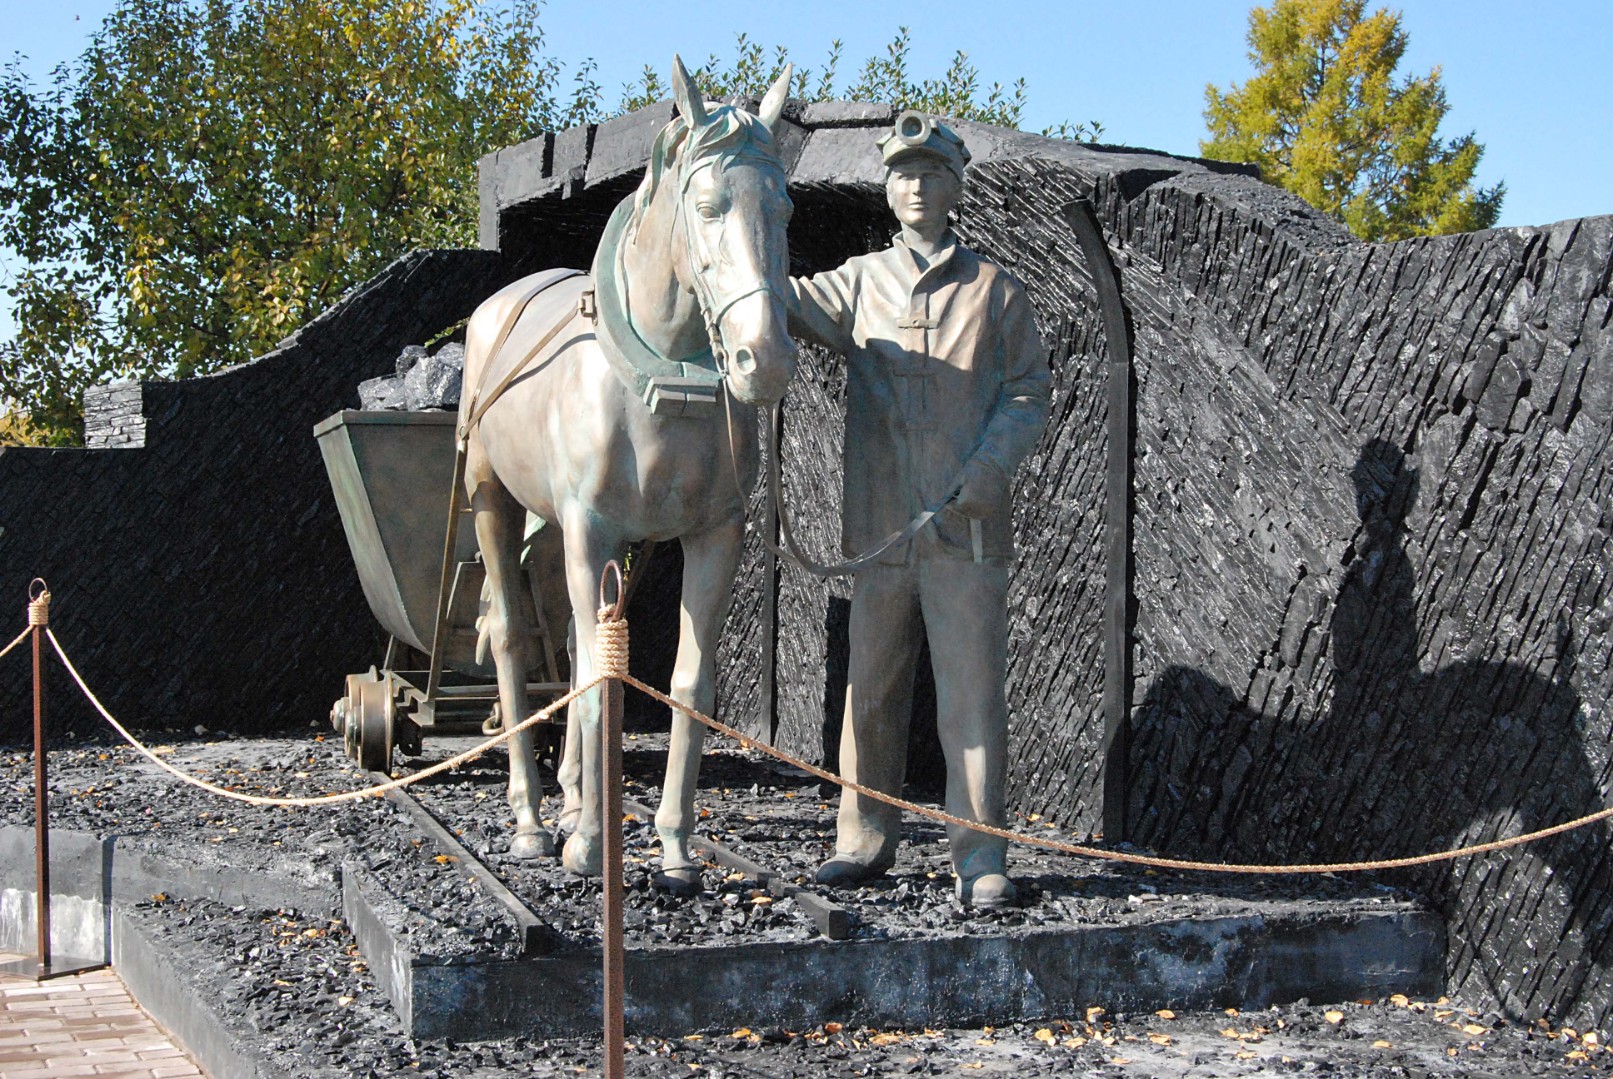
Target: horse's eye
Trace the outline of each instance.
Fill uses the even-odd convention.
[[[715,205],[708,203],[700,203],[697,207],[697,212],[702,219],[708,221],[715,221],[721,217],[721,212]]]

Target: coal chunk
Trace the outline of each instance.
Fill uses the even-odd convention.
[[[417,359],[403,376],[404,394],[407,409],[413,410],[457,408],[460,396],[464,362],[464,347],[456,342],[444,345],[438,352]]]

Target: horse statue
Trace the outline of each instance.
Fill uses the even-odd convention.
[[[598,589],[604,567],[636,541],[680,539],[684,558],[679,645],[670,691],[675,700],[709,714],[715,703],[715,656],[741,554],[745,491],[754,484],[758,457],[754,409],[728,409],[723,392],[748,405],[777,403],[795,369],[796,350],[786,332],[787,222],[792,208],[773,136],[790,84],[788,67],[766,94],[758,116],[731,106],[709,106],[676,57],[673,83],[679,115],[658,134],[642,185],[612,214],[589,274],[551,270],[517,281],[481,304],[468,323],[459,433],[464,452],[464,482],[489,585],[484,628],[497,670],[500,710],[506,729],[530,713],[527,696],[535,598],[520,568],[523,542],[547,549],[563,570],[573,627],[572,684],[592,678]],[[566,802],[562,822],[576,821],[561,858],[569,872],[593,876],[603,871],[598,691],[572,702],[559,778]],[[700,865],[688,852],[704,727],[674,710],[663,796],[654,822],[663,847],[662,888],[698,890]],[[541,787],[531,729],[511,740],[509,801],[517,824],[511,852],[525,858],[554,854],[554,840],[540,823]],[[527,510],[545,523],[528,537]]]

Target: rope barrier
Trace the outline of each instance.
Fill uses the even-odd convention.
[[[31,626],[22,631],[18,636],[2,649],[0,649],[0,658],[2,658],[18,646],[32,634],[33,630]]]
[[[27,610],[29,628],[48,628],[51,594],[43,579],[35,578],[30,585],[30,599]],[[36,585],[39,592],[33,591]]]
[[[489,738],[475,747],[408,776],[358,790],[306,797],[276,797],[242,794],[194,777],[171,765],[138,741],[106,708],[84,680],[47,624],[44,630],[60,660],[92,706],[136,751],[177,779],[229,799],[260,806],[301,807],[333,804],[377,796],[459,767],[537,723],[544,722],[575,699],[609,679],[614,678],[740,744],[825,781],[925,819],[1072,856],[1172,870],[1271,875],[1321,874],[1406,868],[1498,851],[1534,842],[1613,818],[1613,808],[1606,808],[1560,824],[1512,837],[1414,856],[1354,862],[1283,864],[1219,863],[1141,854],[1066,842],[964,819],[848,780],[810,762],[756,740],[644,683],[627,671],[629,631],[619,603],[600,607],[596,633],[597,674],[516,726]],[[8,652],[32,633],[32,625],[0,653]]]
[[[603,675],[574,689],[514,727],[489,738],[475,747],[408,776],[352,791],[305,797],[277,797],[250,795],[227,789],[190,775],[166,762],[142,744],[117,721],[85,682],[52,632],[47,628],[46,634],[61,661],[93,707],[137,752],[177,779],[219,796],[253,805],[280,807],[303,807],[334,804],[379,796],[390,790],[402,788],[455,768],[480,756],[493,746],[506,741],[535,724],[545,721],[557,711],[604,680]]]
[[[1157,868],[1239,874],[1318,874],[1411,867],[1499,850],[1543,839],[1613,817],[1613,808],[1604,809],[1569,822],[1510,838],[1417,856],[1359,862],[1282,865],[1207,862],[1140,854],[1070,843],[1022,833],[962,818],[882,792],[839,776],[823,768],[748,737],[737,730],[679,702],[628,674],[622,681],[659,702],[680,711],[708,727],[740,743],[743,748],[754,749],[819,778],[878,801],[928,819],[1028,845],[1090,859],[1106,860]]]

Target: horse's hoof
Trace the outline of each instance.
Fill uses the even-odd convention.
[[[699,894],[702,889],[701,870],[696,865],[669,869],[655,873],[652,877],[653,886],[674,896],[687,897]]]
[[[1017,905],[1019,898],[1019,890],[1012,880],[1002,873],[987,873],[966,881],[961,878],[955,879],[955,896],[961,905],[985,909],[1003,908]]]
[[[512,839],[509,853],[514,857],[522,859],[533,859],[554,857],[556,850],[554,837],[545,831],[517,833]]]
[[[586,841],[579,833],[573,833],[565,843],[562,855],[562,864],[567,871],[577,876],[598,876],[602,874],[603,859],[601,845]]]

